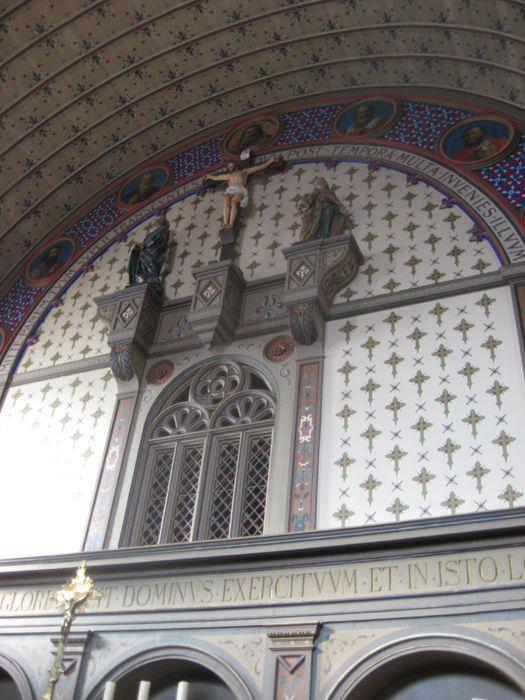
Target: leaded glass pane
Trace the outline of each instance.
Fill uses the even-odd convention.
[[[223,539],[228,537],[232,512],[232,508],[239,447],[239,441],[237,439],[220,443],[212,495],[208,531],[206,537],[210,539]]]
[[[153,470],[146,506],[143,526],[140,538],[140,544],[145,545],[157,544],[159,539],[166,499],[171,473],[173,457],[173,448],[156,453]]]
[[[240,536],[252,536],[262,534],[263,529],[266,503],[266,496],[271,446],[271,436],[251,437],[248,452],[248,461],[245,479],[244,493],[242,507],[242,514],[240,522]]]
[[[168,539],[171,542],[184,542],[190,540],[200,473],[203,453],[203,444],[199,445],[189,445],[184,448],[180,468],[180,474],[174,509],[172,517]]]

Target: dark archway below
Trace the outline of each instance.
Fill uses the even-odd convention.
[[[187,660],[175,659],[163,659],[148,663],[128,673],[118,681],[114,700],[126,700],[137,697],[139,685],[142,680],[151,682],[150,700],[175,700],[177,682],[184,680],[190,682],[189,700],[235,700],[235,696],[226,684],[215,674],[201,665]]]
[[[16,684],[10,675],[1,668],[0,669],[0,696],[1,700],[22,700],[20,693]]]
[[[468,668],[463,665],[450,665],[416,670],[404,673],[402,677],[391,681],[388,686],[377,694],[374,700],[519,700],[524,696],[508,683],[486,671],[474,667]]]

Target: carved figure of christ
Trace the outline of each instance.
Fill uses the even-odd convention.
[[[272,157],[267,160],[257,165],[242,169],[238,168],[236,163],[232,161],[228,163],[226,173],[215,175],[204,175],[204,181],[227,182],[228,185],[224,194],[223,219],[223,228],[232,228],[237,218],[239,207],[244,208],[248,203],[248,191],[246,186],[249,176],[254,173],[265,170],[271,165],[278,161],[278,157]]]

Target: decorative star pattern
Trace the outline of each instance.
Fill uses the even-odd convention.
[[[522,417],[525,406],[525,390],[509,290],[502,288],[447,298],[446,303],[430,302],[402,307],[394,312],[376,312],[354,318],[346,325],[340,321],[330,323],[327,330],[323,404],[324,410],[319,463],[323,497],[320,504],[319,527],[349,526],[487,511],[524,505],[525,478],[520,467],[525,441]],[[351,374],[342,370],[352,365]]]

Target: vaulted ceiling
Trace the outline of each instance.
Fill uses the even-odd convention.
[[[18,0],[0,14],[2,104],[1,109],[0,253],[2,278],[45,238],[53,235],[61,224],[72,219],[102,188],[111,189],[128,173],[202,131],[300,97],[340,91],[350,94],[411,90],[430,96],[446,90],[447,97],[478,102],[518,117],[524,115],[525,3],[521,0],[185,0]]]

